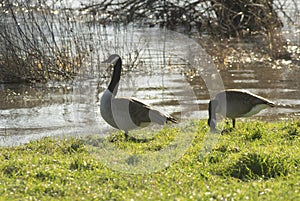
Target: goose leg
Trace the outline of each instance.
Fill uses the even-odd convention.
[[[125,137],[127,140],[129,138],[128,131],[124,131]]]
[[[138,143],[144,143],[149,141],[153,139],[154,138],[148,139],[138,139],[132,136],[130,136],[128,135],[128,131],[124,131],[125,136],[125,140],[128,141],[130,141]]]
[[[235,128],[236,120],[234,119],[232,119],[233,128]]]

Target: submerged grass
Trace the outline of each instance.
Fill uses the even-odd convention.
[[[120,131],[105,139],[93,139],[94,144],[88,143],[86,139],[54,139],[46,138],[16,147],[0,147],[0,200],[83,200],[182,200],[300,200],[300,173],[299,169],[300,155],[300,120],[295,119],[282,122],[264,122],[254,121],[237,124],[237,128],[220,136],[217,144],[207,155],[200,157],[199,152],[203,147],[203,140],[208,129],[204,121],[192,122],[182,129],[167,127],[158,132],[158,134],[151,139],[141,142],[126,140]],[[128,173],[111,169],[91,152],[91,148],[102,145],[101,149],[106,149],[106,144],[112,144],[123,152],[130,155],[127,159],[128,167],[134,167],[135,163],[138,163],[143,154],[153,154],[165,149],[171,144],[174,150],[182,145],[172,142],[181,134],[186,137],[193,136],[191,144],[179,159],[156,172],[140,174]],[[180,138],[180,142],[186,138]],[[113,160],[115,156],[111,156]]]

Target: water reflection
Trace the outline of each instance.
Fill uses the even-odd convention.
[[[0,145],[15,145],[46,136],[82,135],[95,134],[106,135],[111,128],[100,117],[99,98],[106,87],[110,78],[110,71],[102,67],[91,65],[88,73],[85,69],[72,83],[49,83],[45,86],[22,84],[0,84],[0,96],[4,98],[0,99]],[[179,41],[176,37],[165,40],[164,49],[159,45],[149,45],[153,41],[165,39],[165,36],[155,35],[155,32],[148,33],[137,31],[139,38],[147,36],[147,52],[140,56],[139,69],[124,70],[118,96],[130,96],[137,97],[145,102],[153,105],[160,109],[185,120],[189,118],[207,119],[207,104],[210,98],[207,87],[200,75],[213,76],[208,72],[203,74],[206,66],[202,66],[198,69],[189,67],[186,62],[189,55],[188,47],[185,41]],[[269,119],[276,119],[300,115],[300,70],[299,66],[274,68],[266,63],[259,62],[255,64],[251,63],[244,65],[233,65],[228,69],[220,71],[225,87],[232,88],[245,89],[279,103],[294,105],[294,108],[277,108],[262,111],[258,116]],[[182,80],[186,80],[194,90],[197,100],[184,96],[185,87]],[[181,116],[184,111],[189,111],[190,106],[198,104],[199,109],[186,116]]]

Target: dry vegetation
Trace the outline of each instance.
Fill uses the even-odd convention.
[[[130,24],[153,27],[157,26],[171,29],[184,28],[186,33],[207,33],[213,37],[222,38],[234,37],[243,38],[261,35],[267,43],[267,51],[270,56],[275,59],[279,58],[290,59],[290,55],[286,49],[286,42],[283,38],[281,32],[282,23],[277,13],[283,11],[278,4],[276,11],[274,1],[250,0],[245,1],[239,0],[198,0],[192,1],[166,0],[162,1],[154,0],[131,0],[127,1],[115,0],[108,0],[91,3],[83,4],[77,9],[65,7],[59,0],[53,0],[50,4],[45,0],[37,1],[2,0],[0,4],[0,82],[45,82],[49,80],[71,80],[79,70],[88,64],[84,60],[89,56],[97,57],[99,51],[104,53],[105,49],[95,51],[95,48],[91,47],[88,41],[94,41],[96,36],[92,34],[86,34],[85,30],[94,25],[126,25]],[[291,19],[287,14],[283,13],[290,21]]]

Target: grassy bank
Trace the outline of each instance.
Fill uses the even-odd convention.
[[[0,200],[84,200],[171,200],[300,200],[300,173],[299,169],[300,155],[300,120],[293,120],[282,122],[272,122],[268,123],[255,121],[237,124],[237,129],[229,132],[225,132],[220,136],[217,144],[210,153],[203,157],[199,157],[199,152],[202,148],[207,128],[204,121],[190,123],[183,131],[176,128],[164,128],[151,140],[143,142],[128,141],[118,132],[103,141],[102,145],[108,143],[125,152],[140,154],[151,154],[162,150],[175,139],[177,135],[186,131],[186,135],[195,137],[185,153],[178,161],[157,172],[145,174],[133,174],[113,170],[106,166],[90,152],[89,145],[78,139],[55,140],[47,138],[18,147],[0,148]]]

